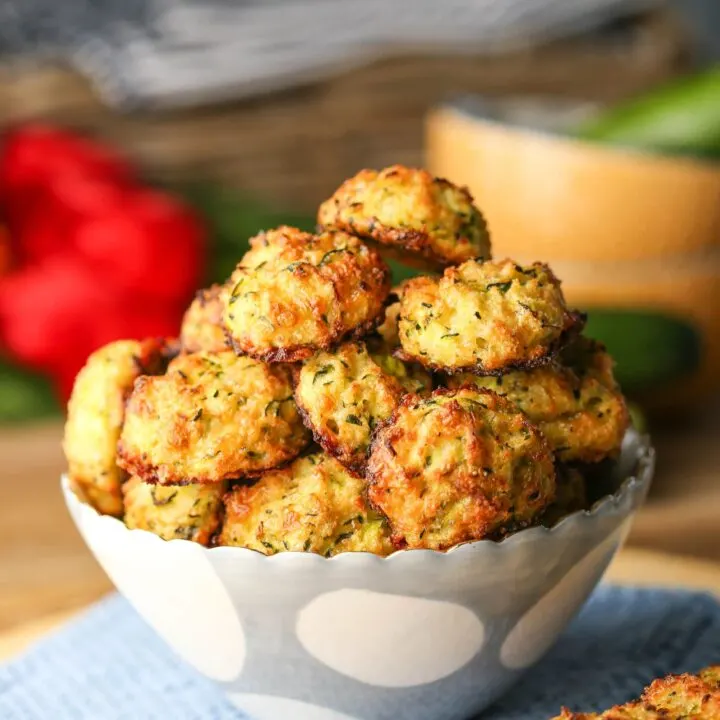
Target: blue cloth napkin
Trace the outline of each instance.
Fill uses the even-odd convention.
[[[251,720],[227,703],[219,690],[174,656],[122,598],[113,595],[14,661],[0,667],[0,719],[5,720],[231,720]],[[563,703],[577,710],[597,710],[635,697],[652,678],[672,672],[695,671],[708,664],[720,662],[720,605],[707,595],[677,591],[619,588],[603,585],[553,649],[497,706],[482,715],[483,720],[544,720],[556,714]]]

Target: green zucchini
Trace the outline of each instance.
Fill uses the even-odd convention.
[[[36,420],[42,418],[55,416],[60,414],[60,403],[47,378],[14,366],[3,360],[0,364],[0,424]]]
[[[588,312],[588,320],[585,332],[588,336],[603,342],[616,363],[615,374],[624,392],[630,395],[652,391],[661,391],[670,384],[690,377],[699,369],[702,353],[702,338],[689,322],[659,312],[628,309],[590,308]]]
[[[577,137],[585,140],[652,151],[665,154],[686,155],[707,158],[720,158],[720,65],[698,74],[682,78],[649,93],[612,108],[587,122],[577,130]]]

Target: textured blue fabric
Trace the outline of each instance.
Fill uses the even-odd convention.
[[[174,656],[120,596],[112,596],[11,663],[0,667],[0,719],[10,720],[250,720],[227,703],[219,690]],[[688,592],[601,587],[552,651],[501,702],[482,716],[483,720],[543,720],[557,713],[562,703],[579,710],[599,709],[634,697],[654,677],[672,672],[693,671],[720,660],[720,606],[709,596]]]

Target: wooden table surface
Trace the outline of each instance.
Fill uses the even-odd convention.
[[[0,631],[51,613],[85,605],[109,590],[111,585],[85,546],[65,508],[59,485],[59,476],[64,466],[60,442],[62,428],[57,422],[2,430],[0,434],[0,453],[3,469],[0,479],[0,584]]]
[[[65,509],[59,486],[59,476],[65,467],[60,446],[62,427],[57,421],[0,430],[0,456],[3,468],[0,485],[0,656],[5,642],[6,653],[67,617],[68,613],[83,607],[111,590],[111,585],[83,543]],[[611,571],[610,578],[632,583],[658,583],[702,587],[720,591],[720,425],[720,416],[697,424],[663,431],[655,436],[660,465],[650,501],[638,515],[629,542],[634,548],[623,552]],[[659,555],[656,551],[691,554],[704,557],[705,561]]]

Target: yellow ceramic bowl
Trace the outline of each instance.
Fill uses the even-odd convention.
[[[489,120],[457,107],[446,107],[431,113],[427,126],[427,162],[432,173],[468,186],[488,219],[494,257],[511,257],[521,262],[547,261],[562,281],[568,302],[589,312],[588,333],[604,341],[617,361],[616,372],[625,392],[657,412],[696,406],[720,389],[720,164],[658,156],[609,148]]]
[[[659,156],[610,148],[494,122],[454,107],[444,107],[432,112],[428,119],[426,139],[427,165],[433,173],[469,187],[489,221],[495,255],[529,259],[589,261],[628,260],[675,255],[720,243],[720,164]]]

